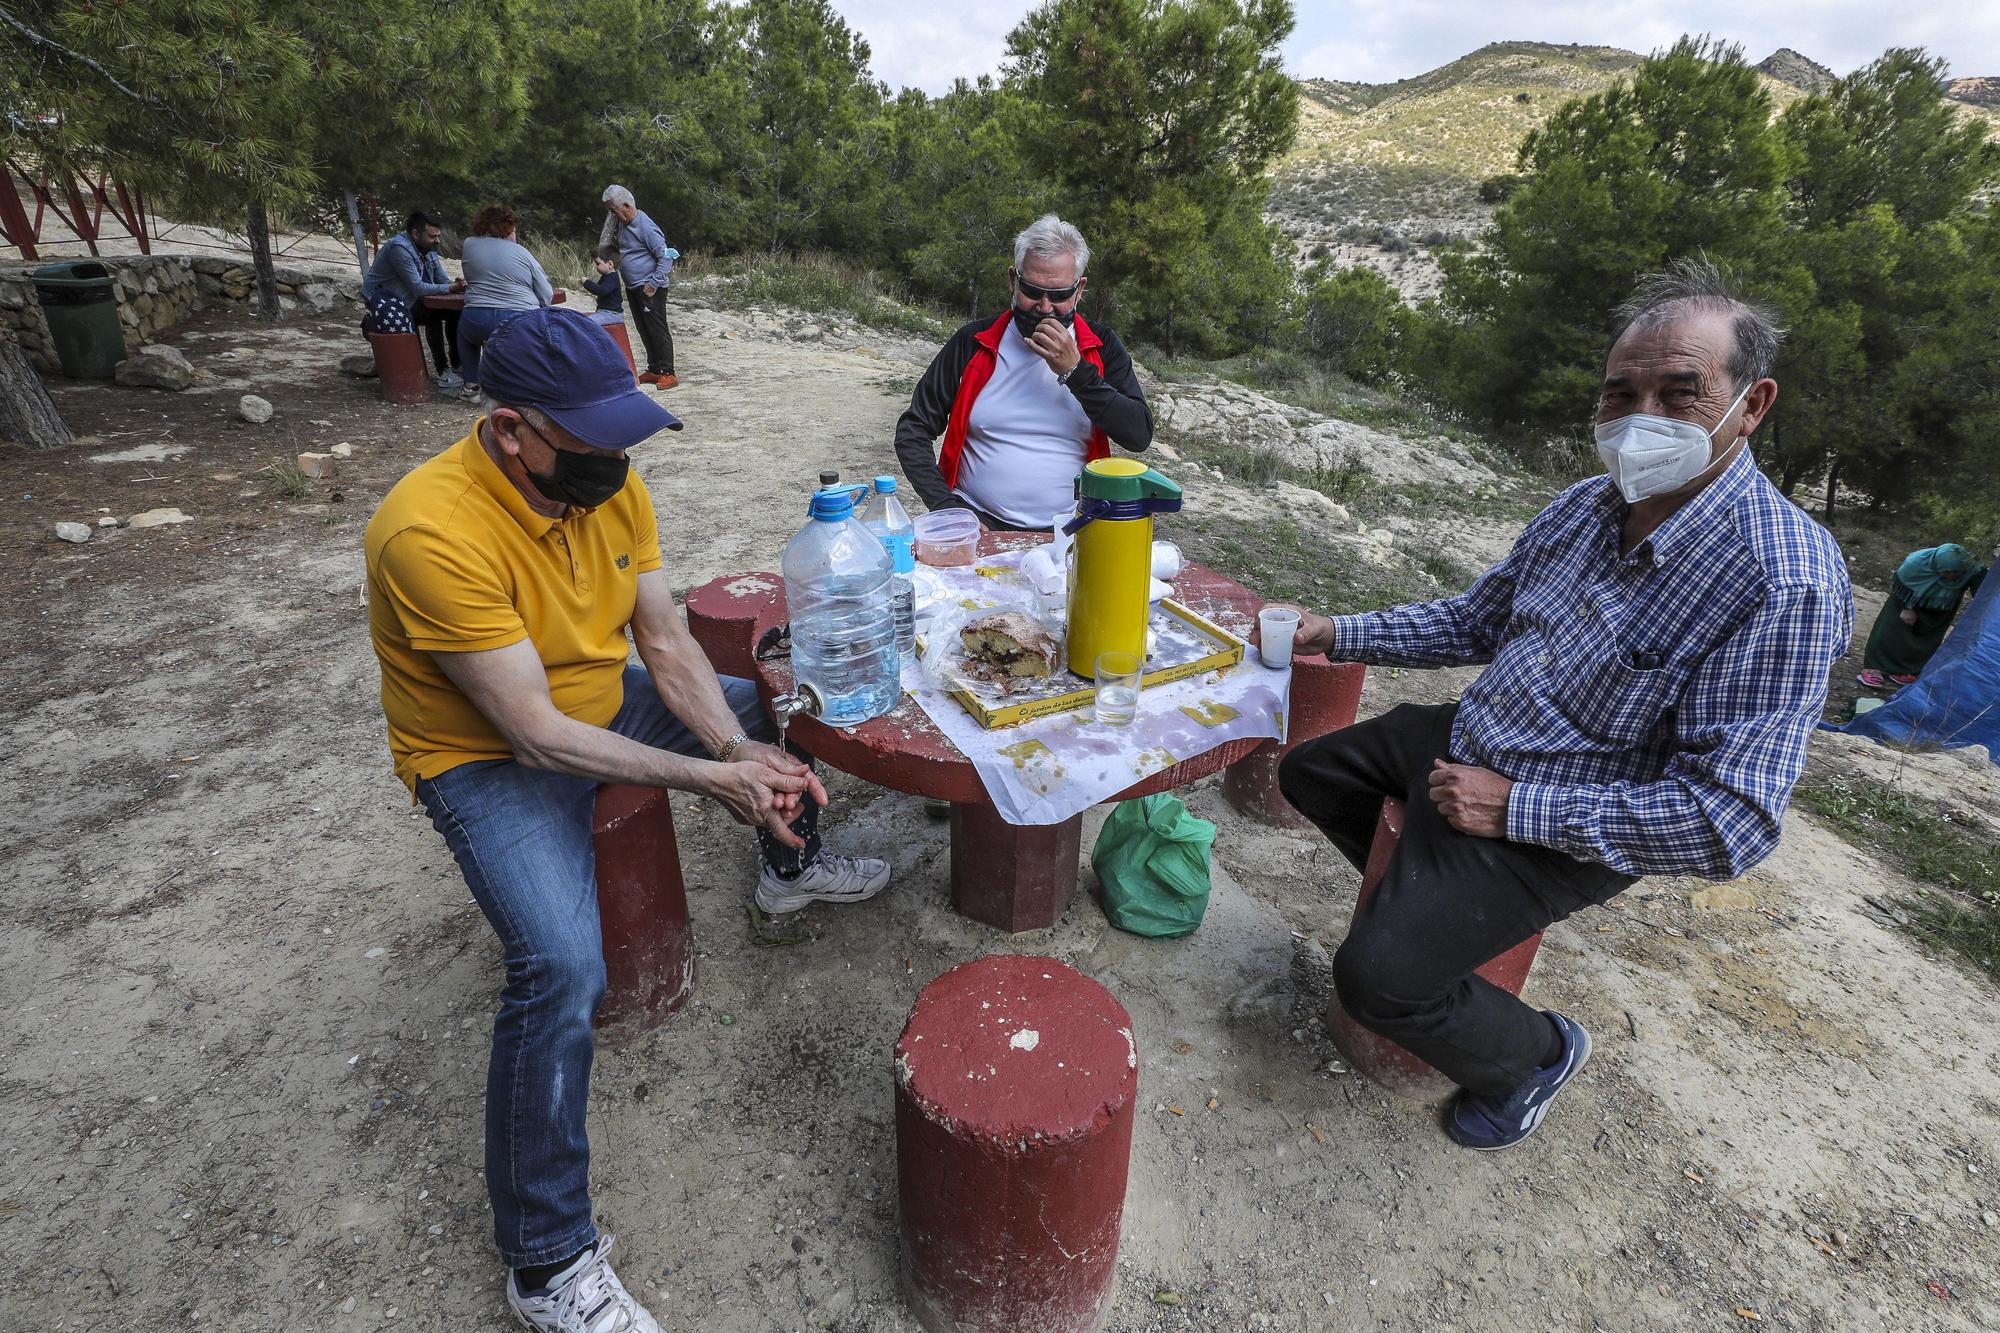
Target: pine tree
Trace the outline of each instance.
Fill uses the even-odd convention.
[[[1579,432],[1589,420],[1616,311],[1639,276],[1678,256],[1705,253],[1748,281],[1753,296],[1794,290],[1806,280],[1782,249],[1783,184],[1792,170],[1788,146],[1770,127],[1771,102],[1739,48],[1707,39],[1684,38],[1602,93],[1568,103],[1523,141],[1518,164],[1526,179],[1496,214],[1481,254],[1447,254],[1441,309],[1460,329],[1428,338],[1428,345],[1450,350],[1448,362],[1425,367],[1437,395],[1478,418],[1541,430]]]
[[[1281,68],[1277,47],[1291,31],[1294,17],[1288,0],[1051,0],[1025,18],[1009,37],[1008,83],[1021,94],[1018,132],[1028,163],[1056,187],[1049,206],[1083,230],[1093,247],[1093,309],[1173,348],[1182,342],[1217,350],[1243,337],[1247,310],[1233,295],[1241,286],[1269,290],[1286,268],[1261,217],[1265,167],[1291,144],[1297,125],[1297,90]],[[1229,271],[1218,271],[1215,258],[1231,255]]]

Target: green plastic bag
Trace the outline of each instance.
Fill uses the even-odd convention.
[[[1216,832],[1214,824],[1190,815],[1181,801],[1165,793],[1120,803],[1104,825],[1093,849],[1092,864],[1098,879],[1103,908],[1113,925],[1138,935],[1161,938],[1182,936],[1195,930],[1203,920],[1210,893],[1210,850]]]

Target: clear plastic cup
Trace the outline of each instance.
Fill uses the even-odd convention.
[[[1098,655],[1094,667],[1095,690],[1094,701],[1094,719],[1108,725],[1128,725],[1135,720],[1144,664],[1137,655],[1123,652],[1106,652]]]
[[[1258,617],[1260,661],[1269,669],[1289,669],[1292,664],[1293,646],[1301,617],[1298,611],[1287,608],[1272,607],[1261,610]]]

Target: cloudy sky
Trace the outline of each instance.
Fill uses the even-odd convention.
[[[1954,75],[2000,76],[2000,3],[1986,0],[1690,0],[1672,5],[1615,0],[1297,0],[1298,24],[1283,53],[1294,75],[1381,83],[1422,73],[1494,40],[1527,40],[1612,45],[1643,52],[1671,43],[1682,31],[1711,32],[1742,44],[1752,62],[1788,45],[1843,74],[1895,45],[1920,45],[1947,59]],[[912,85],[940,93],[957,77],[998,71],[1007,32],[1033,6],[1025,0],[987,0],[948,14],[933,0],[833,0],[834,7],[871,43],[874,73],[893,87]]]

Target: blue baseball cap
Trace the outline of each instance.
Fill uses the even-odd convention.
[[[579,312],[545,306],[507,319],[485,344],[480,357],[479,379],[482,390],[505,405],[536,407],[579,440],[600,449],[625,450],[664,429],[680,430],[683,423],[637,388],[624,353],[604,329]]]

